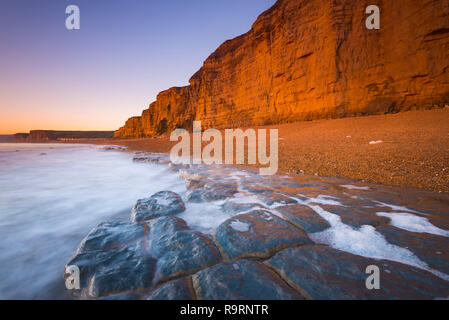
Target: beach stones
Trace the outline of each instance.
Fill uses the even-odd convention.
[[[150,222],[151,235],[147,243],[149,252],[151,256],[157,259],[155,275],[155,283],[168,280],[178,276],[188,274],[220,262],[220,256],[212,241],[210,239],[199,232],[191,230],[182,219],[174,217],[161,217]]]
[[[78,254],[67,263],[66,270],[68,266],[77,266],[80,271],[79,275],[80,279],[81,297],[87,297],[94,298],[114,293],[145,288],[151,286],[153,277],[156,267],[156,259],[149,257],[142,243],[136,243],[119,249],[102,251],[95,251]]]
[[[197,295],[197,299],[212,300],[282,300],[303,299],[300,295],[293,290],[262,264],[258,262],[244,260],[240,260],[232,263],[222,263],[199,272],[192,277],[193,286]]]
[[[82,241],[78,248],[77,253],[83,253],[92,251],[116,249],[128,244],[135,242],[144,237],[145,233],[144,227],[142,225],[135,223],[113,222],[106,222],[100,224],[89,233]]]
[[[291,223],[309,233],[313,233],[322,231],[330,227],[330,224],[313,210],[309,207],[302,205],[291,205],[289,206],[285,206],[275,209],[280,213]]]
[[[304,296],[309,299],[430,299],[441,298],[449,296],[449,282],[445,281],[431,273],[411,266],[384,260],[377,260],[354,255],[325,246],[305,246],[287,249],[279,252],[265,263],[279,274],[283,279]],[[366,268],[371,265],[378,266],[380,270],[380,290],[366,288],[366,280],[370,274],[365,273]]]
[[[220,247],[222,251],[228,259],[232,260],[240,258],[253,257],[268,257],[277,251],[287,247],[314,243],[309,239],[304,231],[293,226],[287,222],[265,211],[257,210],[250,213],[238,215],[226,221],[219,226],[216,232],[215,237],[216,242]]]
[[[157,217],[169,215],[174,215],[185,211],[185,206],[183,201],[181,197],[177,194],[173,192],[169,191],[160,191],[149,198],[143,199],[138,200],[134,206],[132,210],[131,219],[133,222],[137,222],[149,220]]]

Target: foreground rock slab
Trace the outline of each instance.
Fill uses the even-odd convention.
[[[437,235],[426,233],[417,233],[399,229],[393,226],[388,225],[386,226],[381,226],[376,229],[379,232],[391,243],[406,248],[415,254],[419,258],[426,263],[432,268],[443,272],[449,275],[449,238]]]
[[[309,233],[313,233],[322,231],[330,227],[330,224],[320,216],[311,208],[303,205],[293,205],[291,206],[285,206],[277,209],[289,222],[302,229]]]
[[[287,247],[296,246],[307,244],[313,244],[304,231],[293,226],[287,222],[267,212],[258,210],[250,213],[238,215],[226,221],[218,227],[215,237],[215,239],[225,255],[229,260],[233,260],[241,258],[252,257],[267,258],[275,252]]]
[[[447,196],[413,190],[404,194],[403,189],[361,184],[355,186],[346,180],[304,176],[282,176],[277,179],[260,176],[255,171],[216,166],[195,166],[178,171],[179,177],[186,180],[186,198],[189,211],[182,215],[185,221],[176,215],[186,209],[183,200],[177,193],[163,191],[139,202],[133,211],[133,222],[109,222],[100,224],[88,234],[67,266],[76,264],[80,269],[81,291],[72,292],[81,298],[113,300],[136,299],[165,300],[222,299],[436,299],[449,297],[449,282],[444,280],[449,273]],[[367,266],[378,266],[380,273],[380,290],[367,290]],[[205,218],[207,224],[218,218],[212,229],[207,229],[188,219],[191,212]],[[422,265],[423,270],[396,262],[405,253],[407,263]],[[387,260],[378,260],[349,253],[374,256],[380,251]],[[192,212],[210,206],[215,210]],[[194,203],[219,200],[215,203]],[[332,249],[340,247],[349,252]],[[208,230],[206,234],[197,230]]]
[[[185,206],[183,201],[181,197],[177,194],[173,192],[169,191],[160,191],[149,198],[143,199],[138,200],[132,210],[131,221],[136,222],[144,221],[163,216],[170,215],[174,215],[185,211]]]
[[[170,282],[155,290],[146,300],[194,300],[196,297],[190,278],[183,278]]]
[[[89,298],[94,298],[126,291],[146,288],[151,286],[154,273],[156,269],[156,259],[149,257],[141,243],[137,243],[115,250],[95,251],[78,254],[67,263],[67,266],[76,265],[80,271],[80,282],[81,291],[74,293],[82,297]]]
[[[82,253],[94,251],[117,249],[143,238],[145,234],[145,229],[142,225],[135,223],[111,222],[106,222],[100,224],[89,233],[81,243],[78,248],[77,253]]]
[[[383,260],[377,260],[357,256],[324,246],[304,246],[304,247],[282,250],[265,263],[279,274],[283,279],[309,299],[429,299],[444,298],[449,296],[449,283],[429,272],[395,262]],[[369,275],[365,273],[366,268],[371,265],[379,266],[380,272],[380,290],[367,290],[365,282]]]
[[[202,187],[193,188],[187,192],[187,201],[197,203],[214,201],[223,200],[233,197],[237,192],[236,186],[227,184],[216,184],[210,185],[208,184]]]
[[[81,243],[74,257],[65,266],[77,266],[80,271],[81,290],[71,292],[76,296],[84,298],[95,298],[116,295],[110,299],[125,299],[133,295],[125,295],[126,291],[150,289],[162,282],[191,274],[220,262],[221,257],[212,240],[199,232],[191,230],[182,219],[170,216],[164,216],[142,224],[132,223],[102,223],[91,231]]]
[[[215,264],[219,262],[221,258],[216,248],[210,239],[199,232],[191,230],[182,219],[174,217],[162,217],[151,221],[150,225],[151,235],[147,243],[148,249],[151,256],[157,258],[157,264],[155,274],[155,283],[168,280],[172,278],[188,274]]]
[[[223,263],[199,272],[193,276],[193,284],[198,299],[211,300],[284,300],[303,299],[302,297],[283,282],[272,272],[260,263],[247,260],[240,260],[233,263]]]

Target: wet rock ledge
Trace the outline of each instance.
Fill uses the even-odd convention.
[[[173,299],[177,300],[208,299],[436,299],[449,297],[449,282],[442,278],[449,273],[449,237],[444,232],[449,226],[447,198],[414,190],[407,191],[371,186],[369,192],[365,187],[355,188],[344,187],[345,181],[304,176],[280,177],[262,177],[251,171],[219,166],[212,167],[173,165],[164,155],[141,153],[136,155],[135,161],[156,165],[167,165],[186,181],[186,193],[183,197],[171,191],[163,190],[145,199],[138,200],[132,210],[129,222],[104,222],[89,232],[65,267],[76,265],[80,271],[80,290],[71,290],[74,297],[82,299]],[[391,244],[408,250],[426,264],[428,269],[383,259],[368,258],[332,248],[317,239],[316,235],[330,230],[340,223],[355,231],[372,228]],[[229,218],[220,224],[212,235],[193,230],[178,215],[186,211],[186,203],[218,203]],[[376,213],[381,212],[393,213],[406,210],[426,219],[443,231],[442,235],[408,231],[392,225],[390,219]],[[378,265],[381,276],[381,289],[367,290],[365,283],[368,276],[365,272],[368,265]],[[318,214],[320,210],[333,214],[334,218]],[[414,209],[404,208],[405,203]]]

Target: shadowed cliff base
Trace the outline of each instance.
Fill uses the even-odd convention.
[[[334,177],[341,177],[391,185],[410,186],[444,192],[449,192],[449,107],[444,109],[406,112],[397,114],[315,121],[260,127],[279,129],[279,170],[295,173]],[[170,141],[168,135],[155,138],[99,140],[90,142],[98,144],[128,145],[130,151],[168,152],[175,143]]]
[[[380,30],[368,30],[365,25],[365,9],[370,3],[365,1],[293,0],[279,0],[273,7],[261,14],[248,32],[224,43],[204,61],[203,67],[191,77],[189,86],[172,88],[160,93],[155,101],[138,117],[130,118],[123,127],[115,132],[116,138],[135,138],[161,135],[179,127],[190,129],[194,120],[200,120],[204,127],[225,128],[266,125],[308,120],[338,118],[393,113],[421,109],[443,108],[449,101],[449,6],[446,0],[435,0],[424,3],[418,0],[376,1],[381,13]]]

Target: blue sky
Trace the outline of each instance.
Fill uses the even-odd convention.
[[[203,61],[224,41],[248,31],[258,15],[274,4],[275,0],[229,0],[225,1],[205,0],[70,0],[0,0],[0,134],[27,131],[31,129],[113,130],[121,126],[128,117],[140,114],[156,96],[158,92],[173,86],[187,85],[189,77],[201,67]],[[81,30],[69,31],[65,28],[65,8],[71,4],[79,5],[81,14]]]

